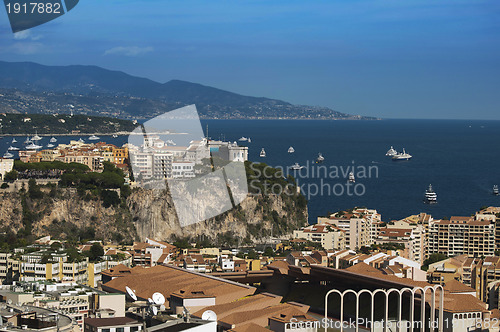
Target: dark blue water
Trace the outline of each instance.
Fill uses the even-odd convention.
[[[355,165],[358,172],[363,167],[377,166],[378,176],[372,171],[372,178],[357,177],[356,185],[363,185],[365,193],[360,196],[344,194],[339,196],[330,191],[310,196],[309,203],[310,222],[315,221],[317,216],[356,206],[364,206],[378,210],[385,221],[401,218],[420,212],[429,212],[436,218],[454,215],[470,215],[484,205],[500,205],[500,198],[491,194],[493,184],[500,184],[500,121],[401,120],[363,121],[226,120],[203,120],[203,129],[208,124],[210,138],[236,141],[243,136],[252,138],[249,148],[249,159],[253,161],[263,161],[271,165],[286,168],[296,162],[310,167],[302,170],[298,179],[306,195],[314,193],[307,190],[307,185],[337,185],[337,189],[346,187],[346,179],[342,177],[311,176],[312,169],[319,167],[313,163],[320,151],[326,159],[321,166],[342,168],[348,172],[347,166]],[[392,144],[399,152],[404,147],[413,157],[410,161],[394,162],[384,155]],[[430,183],[438,195],[438,204],[430,206],[423,203],[424,193]],[[127,142],[127,137],[102,136],[100,140],[120,146]],[[0,150],[1,156],[11,144],[12,137],[0,138]],[[68,143],[81,137],[57,137],[58,143]],[[259,158],[260,149],[265,147],[267,158]],[[14,145],[21,147],[25,137],[15,137],[19,142]],[[46,146],[50,138],[45,136],[39,144]],[[295,153],[287,154],[288,146],[294,146]]]
[[[320,151],[325,158],[324,166],[346,167],[354,165],[363,167],[378,166],[378,177],[358,178],[356,183],[364,186],[365,194],[361,196],[327,194],[312,196],[309,201],[310,222],[315,221],[317,216],[356,206],[364,206],[378,210],[385,221],[404,217],[421,212],[431,213],[435,218],[454,215],[470,215],[484,205],[500,205],[500,197],[491,195],[493,184],[500,184],[500,121],[403,120],[357,121],[231,120],[210,120],[203,123],[209,125],[209,134],[213,139],[224,138],[234,141],[243,136],[253,139],[249,145],[249,160],[264,161],[270,165],[287,167],[297,162],[302,165],[311,164]],[[403,147],[414,157],[409,161],[395,162],[384,155],[392,144],[399,152]],[[424,193],[430,183],[438,195],[438,204],[429,206],[423,203]],[[321,184],[321,179],[308,177],[302,169],[303,177],[298,178],[301,184]],[[322,178],[323,183],[340,186],[347,184],[344,178]],[[265,147],[267,158],[259,158],[260,149]],[[288,146],[294,146],[295,153],[287,154]]]

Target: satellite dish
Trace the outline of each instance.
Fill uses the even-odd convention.
[[[203,312],[202,316],[202,320],[213,321],[217,321],[217,316],[215,312],[211,310],[206,310],[208,311]]]
[[[137,297],[135,293],[132,289],[127,286],[125,288],[127,293],[130,297],[131,298],[135,301],[137,301]]]
[[[163,305],[165,302],[165,298],[162,293],[156,292],[152,295],[152,299],[155,304],[159,305]]]
[[[155,317],[158,313],[158,308],[154,306],[151,307],[151,309],[154,316],[155,314]]]

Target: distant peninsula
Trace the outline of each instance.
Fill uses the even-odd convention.
[[[0,136],[22,136],[38,134],[39,135],[66,135],[97,134],[117,134],[130,133],[136,126],[133,121],[113,118],[109,117],[104,117],[81,115],[53,114],[55,115],[37,114],[14,114],[2,113],[0,116]]]
[[[246,96],[199,84],[178,80],[172,80],[165,83],[159,83],[148,79],[132,76],[122,72],[109,70],[95,66],[46,66],[29,62],[0,62],[0,113],[14,113],[69,114],[69,113],[113,117],[132,120],[149,119],[186,105],[195,104],[201,119],[285,119],[330,120],[375,120],[376,118],[343,113],[326,107],[316,106],[296,105],[276,99]]]

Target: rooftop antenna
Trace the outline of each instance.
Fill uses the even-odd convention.
[[[190,321],[190,314],[188,309],[183,305],[183,310],[184,308],[183,312],[186,318],[186,323],[189,323]]]

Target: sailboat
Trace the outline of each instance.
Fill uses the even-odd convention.
[[[317,158],[316,159],[316,163],[321,163],[323,162],[325,158],[323,157],[321,153],[319,153]]]
[[[498,185],[494,185],[493,188],[493,195],[494,195],[498,196],[499,194],[499,190]]]
[[[266,157],[266,153],[264,149],[263,147],[260,153],[260,157],[262,158]]]
[[[3,158],[8,158],[6,159],[14,157],[14,155],[8,152],[6,152],[3,156]]]
[[[9,146],[8,151],[16,151],[21,150],[17,147],[13,146]]]
[[[291,145],[288,150],[288,153],[294,153],[295,151],[293,147]]]
[[[52,143],[58,142],[56,141],[58,140],[54,137],[52,137],[49,142]]]
[[[34,136],[30,139],[33,141],[38,141],[42,139],[42,137],[38,136],[36,132],[35,136]]]
[[[16,143],[17,141],[14,137],[12,140],[12,143]]]

